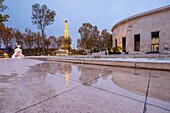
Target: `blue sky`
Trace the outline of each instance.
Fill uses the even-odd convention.
[[[122,20],[130,16],[143,12],[157,8],[168,5],[170,5],[170,0],[5,0],[5,4],[9,7],[8,8],[6,12],[10,15],[9,21],[7,23],[6,21],[6,26],[12,27],[15,28],[19,28],[23,33],[26,27],[36,32],[38,30],[35,25],[31,24],[32,4],[37,3],[41,5],[46,4],[48,8],[54,10],[56,13],[55,21],[53,25],[47,26],[45,33],[47,34],[47,36],[53,35],[57,37],[65,35],[64,34],[64,19],[68,19],[69,31],[69,36],[73,39],[73,43],[76,47],[76,42],[77,40],[80,36],[78,32],[78,30],[81,26],[83,23],[87,23],[87,22],[97,26],[99,30],[106,29],[111,33],[111,29],[113,25]]]

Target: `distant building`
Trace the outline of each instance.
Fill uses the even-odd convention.
[[[112,45],[113,47],[118,46],[122,47],[122,51],[131,53],[136,52],[134,53],[146,52],[144,53],[151,52],[170,53],[170,5],[159,8],[149,11],[142,13],[136,15],[123,20],[114,25],[112,29],[112,37],[113,41]]]

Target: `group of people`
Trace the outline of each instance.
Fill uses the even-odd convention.
[[[22,54],[22,50],[20,45],[16,45],[18,46],[14,49],[14,54],[12,56],[13,50],[12,48],[9,43],[7,46],[6,44],[6,53],[7,53],[9,58],[23,58],[25,56]]]

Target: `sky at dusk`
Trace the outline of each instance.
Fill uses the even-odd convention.
[[[64,19],[68,19],[69,31],[69,35],[72,39],[72,43],[74,44],[74,47],[76,47],[76,43],[78,38],[80,38],[80,33],[79,35],[78,30],[82,25],[84,23],[90,23],[94,26],[98,26],[99,32],[106,28],[111,34],[111,28],[118,22],[130,16],[143,12],[157,8],[168,5],[170,5],[170,0],[5,0],[5,4],[9,7],[8,8],[5,13],[8,13],[10,16],[9,21],[5,24],[6,26],[20,29],[20,31],[24,32],[25,28],[28,28],[35,32],[39,31],[38,30],[35,24],[34,26],[31,21],[32,9],[32,4],[37,3],[41,5],[46,4],[48,8],[53,10],[56,12],[55,21],[52,25],[47,26],[45,33],[47,34],[47,36],[53,35],[57,37],[65,35],[64,34]]]

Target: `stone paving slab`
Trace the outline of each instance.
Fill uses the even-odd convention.
[[[32,107],[28,109],[24,110],[18,113],[38,113],[36,112],[43,113],[127,113],[125,112],[134,113],[142,113],[143,103],[126,98],[110,93],[104,92],[106,91],[101,90],[91,87],[86,86],[82,86],[77,88],[55,98],[47,101],[43,103]]]
[[[147,105],[147,109],[146,113],[169,113],[170,111],[168,110],[157,107],[151,105]]]
[[[67,91],[80,85],[81,84],[70,81],[69,84],[70,86],[67,90],[65,87],[65,79],[60,77],[57,77],[53,78],[49,78],[45,80],[41,80],[27,83],[27,84],[20,86],[22,85],[16,85],[2,93],[0,96],[1,101],[0,106],[1,106],[0,109],[1,113],[10,113],[8,112],[14,113],[22,109],[27,108],[27,107],[49,99],[53,97],[61,94]],[[56,84],[57,83],[59,84]]]
[[[36,60],[30,59],[32,60],[26,59],[15,59],[7,58],[9,59],[1,58],[0,59],[0,68],[1,74],[8,75],[15,74],[15,72],[19,73],[21,75],[26,72],[24,71],[30,69],[30,66],[32,66],[39,63],[41,63],[44,61]],[[23,71],[20,71],[21,70]]]
[[[33,62],[41,63],[34,60],[31,60],[18,59],[12,61],[16,63],[23,61],[21,65],[16,65],[15,64],[14,69],[19,68],[14,72],[18,74],[16,76],[10,75],[12,74],[6,75],[3,76],[11,76],[5,81],[3,81],[2,73],[3,75],[6,68],[11,64],[8,61],[4,63],[3,68],[1,66],[0,71],[0,98],[1,102],[0,103],[0,113],[14,113],[26,107],[48,99],[54,96],[58,95],[67,91],[80,85],[80,83],[72,81],[69,81],[69,86],[70,87],[66,88],[66,82],[65,78],[56,75],[48,74],[49,70],[44,70],[45,67],[43,67],[44,63],[41,62],[42,66],[35,63]],[[24,68],[25,70],[24,74],[20,75],[19,72]],[[38,68],[34,67],[34,65],[38,65],[43,70],[38,70]],[[7,70],[6,74],[12,72],[12,67],[11,65],[11,70]],[[31,64],[30,61],[33,61],[31,66],[27,64]],[[6,83],[2,86],[1,84],[5,83],[4,82]],[[3,61],[2,62],[0,61],[2,65]],[[7,85],[10,84],[10,86]],[[30,67],[33,66],[32,68]]]
[[[170,113],[170,89],[169,84],[170,76],[169,71],[150,70],[142,69],[117,67],[94,65],[81,64],[49,61],[44,61],[28,59],[11,59],[1,60],[0,58],[0,113],[65,113],[69,112],[70,113],[88,113],[132,113]],[[147,110],[144,112],[144,107]]]
[[[147,102],[150,104],[155,104],[153,105],[157,106],[170,110],[169,104],[170,100],[170,72],[166,71],[160,72],[162,71],[152,70],[151,72],[150,79],[149,88],[148,97],[152,97],[153,98],[148,98]],[[159,100],[161,101],[158,101]]]

